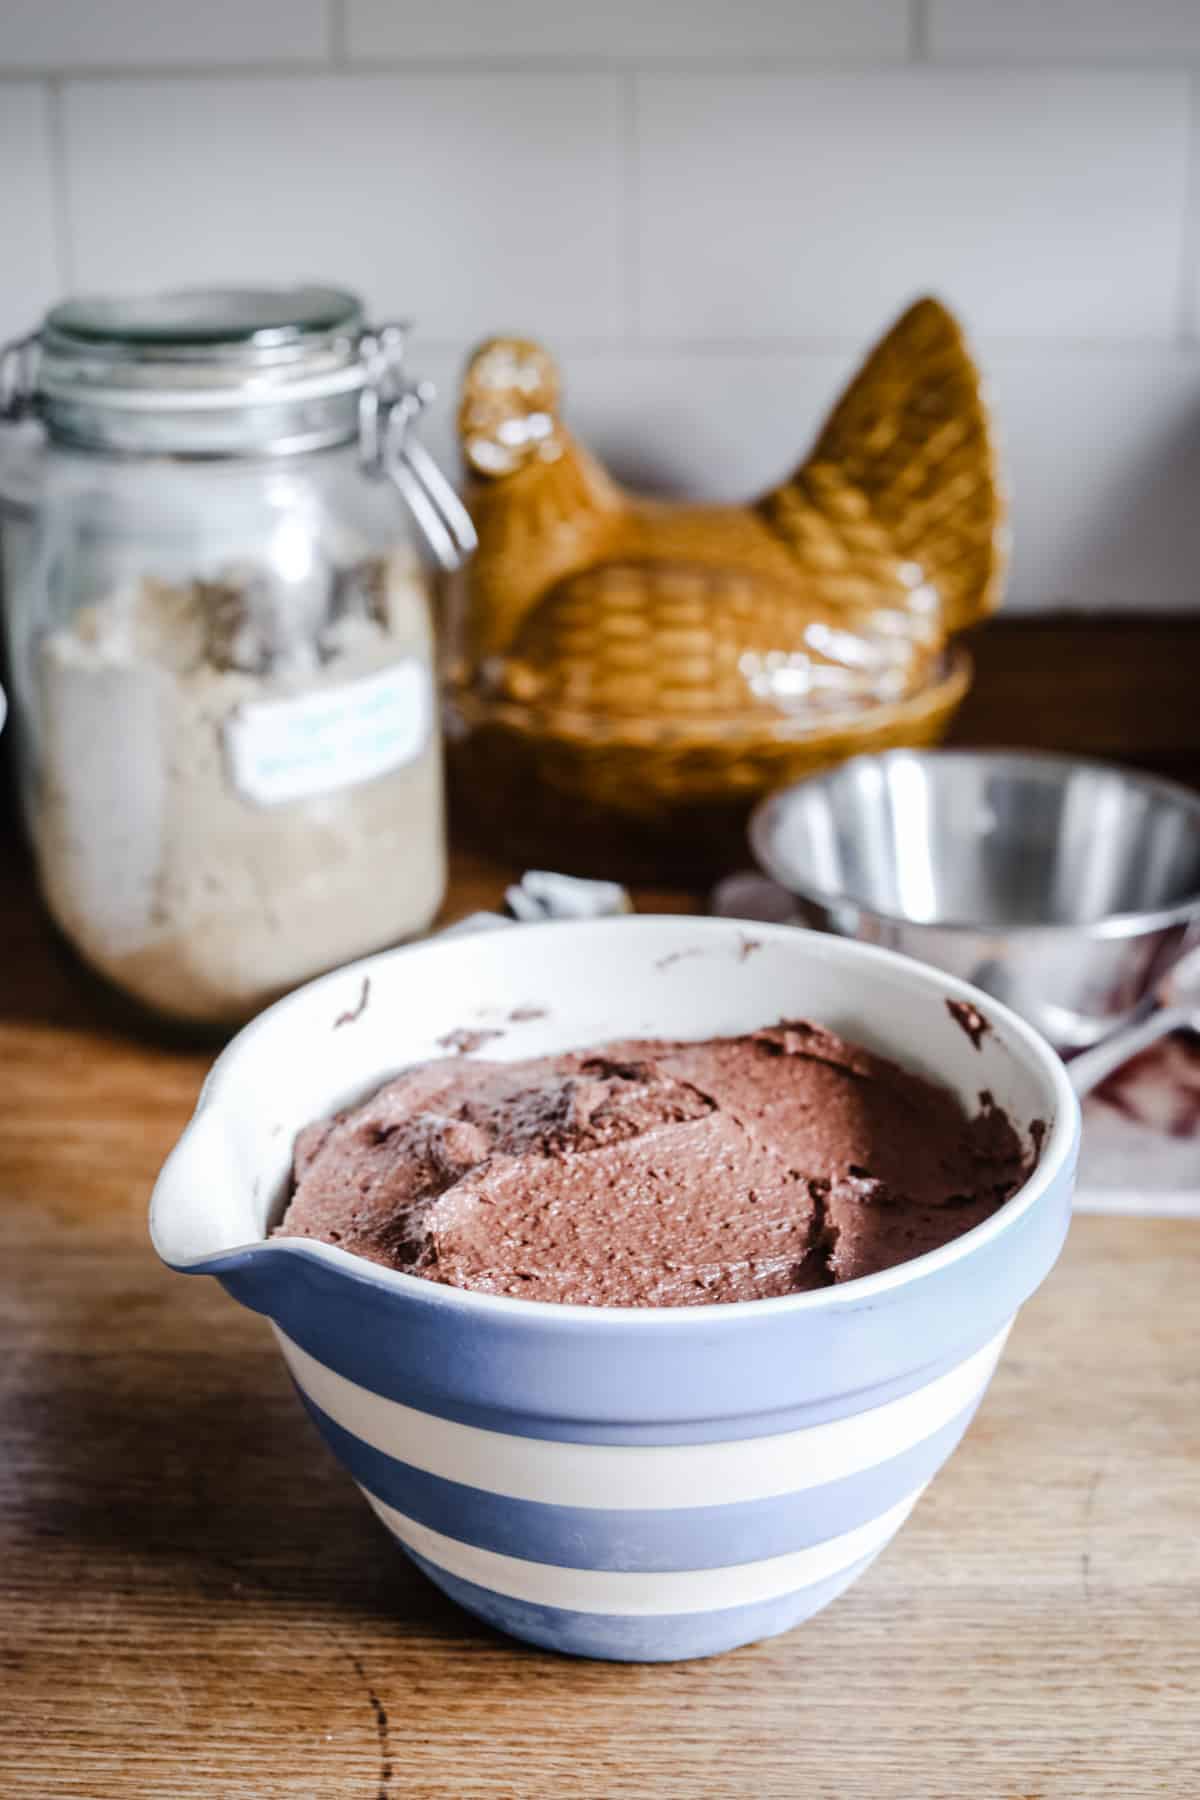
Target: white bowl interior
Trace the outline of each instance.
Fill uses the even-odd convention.
[[[271,1008],[234,1040],[213,1069],[196,1116],[160,1177],[152,1210],[152,1230],[160,1255],[182,1265],[261,1240],[278,1217],[287,1190],[294,1137],[305,1124],[367,1094],[404,1065],[449,1053],[444,1040],[457,1033],[481,1033],[475,1055],[512,1059],[629,1036],[693,1039],[748,1030],[783,1018],[810,1017],[954,1089],[971,1110],[987,1088],[1024,1133],[1035,1118],[1050,1127],[1045,1160],[1072,1126],[1073,1102],[1060,1064],[1042,1040],[1016,1017],[950,976],[867,946],[797,930],[712,919],[644,917],[579,924],[515,927],[384,954],[321,979]],[[977,1051],[945,1005],[950,998],[975,1000],[992,1025]]]

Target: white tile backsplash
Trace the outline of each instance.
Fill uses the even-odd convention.
[[[860,352],[915,292],[941,291],[984,343],[1015,489],[1014,607],[1200,608],[1200,0],[620,0],[587,8],[565,0],[279,0],[0,0],[0,208],[10,252],[0,273],[0,334],[22,331],[65,287],[130,291],[178,283],[323,277],[362,288],[375,312],[419,318],[417,361],[443,382],[430,440],[451,450],[452,395],[468,341],[497,328],[533,332],[563,352],[574,418],[625,477],[676,493],[750,494],[794,463]]]
[[[327,0],[4,0],[0,8],[0,68],[72,70],[88,68],[321,61],[330,49],[330,17]]]
[[[454,76],[70,83],[64,93],[69,214],[79,286],[143,288],[220,280],[279,281],[318,277],[360,288],[380,313],[415,314],[432,337],[456,338],[515,321],[574,338],[620,334],[623,322],[622,221],[622,97],[614,76]]]
[[[1200,5],[1197,0],[1002,0],[928,0],[928,46],[933,58],[1036,62],[1046,58],[1087,63],[1109,59],[1139,63],[1200,56]]]
[[[639,85],[641,327],[652,338],[718,339],[836,337],[862,333],[914,292],[933,288],[964,309],[978,329],[1010,336],[1137,339],[1169,336],[1175,326],[1187,173],[1189,96],[1185,77],[1172,74],[913,72],[893,75],[644,77]]]
[[[1013,491],[1014,550],[1010,603],[1024,610],[1069,608],[1112,612],[1177,611],[1200,607],[1200,350],[1064,353],[1048,358],[1006,348],[987,359]]]
[[[54,226],[55,210],[49,143],[50,97],[43,87],[28,82],[0,85],[0,212],[7,248],[0,270],[0,342],[30,330],[59,290],[61,278],[57,263]]]
[[[801,5],[779,0],[609,0],[607,5],[549,4],[544,0],[443,0],[436,5],[400,5],[394,0],[347,0],[348,45],[354,57],[486,56],[523,57],[684,58],[792,56],[826,59],[902,59],[908,54],[911,26],[908,0],[805,0]]]

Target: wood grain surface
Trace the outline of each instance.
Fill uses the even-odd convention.
[[[1168,618],[1116,617],[1083,621],[1077,616],[999,618],[971,636],[976,679],[948,734],[951,744],[975,747],[1012,746],[1115,758],[1196,784],[1200,783],[1200,703],[1197,698],[1197,677],[1200,672],[1200,614]]]
[[[0,1797],[18,1800],[413,1800],[424,1797],[800,1797],[804,1800],[1073,1800],[1200,1797],[1200,1340],[1200,1226],[1080,1218],[1056,1274],[1022,1316],[977,1423],[892,1547],[844,1599],[790,1635],[701,1663],[641,1667],[570,1662],[503,1640],[454,1608],[408,1566],[319,1443],[291,1391],[263,1320],[236,1307],[211,1281],[173,1276],[156,1264],[144,1228],[149,1185],[193,1104],[209,1055],[139,1040],[112,1025],[42,923],[15,849],[0,881],[6,971],[0,1065]],[[500,872],[458,860],[453,911],[496,902]],[[643,904],[689,904],[684,896],[654,895]]]

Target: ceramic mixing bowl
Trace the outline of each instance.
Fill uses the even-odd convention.
[[[1056,1055],[1024,1022],[958,981],[887,952],[798,930],[714,920],[647,917],[523,926],[397,950],[325,977],[271,1008],[224,1051],[154,1192],[151,1229],[159,1254],[178,1271],[215,1275],[234,1298],[266,1315],[312,1420],[390,1532],[431,1579],[469,1610],[517,1637],[574,1654],[634,1661],[698,1657],[788,1629],[846,1590],[888,1542],[962,1435],[984,1392],[1014,1315],[1055,1263],[1067,1227],[1079,1130],[1078,1106]],[[311,1240],[265,1236],[286,1202],[293,1137],[306,1122],[366,1094],[402,1065],[441,1054],[449,1032],[487,1034],[482,1055],[513,1058],[642,1034],[695,1039],[808,1015],[954,1088],[972,1109],[987,1088],[1025,1132],[1039,1118],[1047,1130],[1036,1172],[990,1220],[942,1248],[872,1277],[790,1297],[679,1309],[588,1308],[483,1295],[429,1283]],[[975,1048],[946,1007],[949,998],[982,1006],[992,1026]]]

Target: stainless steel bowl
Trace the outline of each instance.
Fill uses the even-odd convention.
[[[1021,1012],[1062,1050],[1088,1046],[1131,1018],[1157,979],[1200,930],[1200,797],[1173,783],[1098,762],[1022,752],[898,751],[859,758],[775,794],[758,806],[749,825],[752,848],[763,870],[797,897],[806,919],[843,935],[895,948],[971,981]]]

